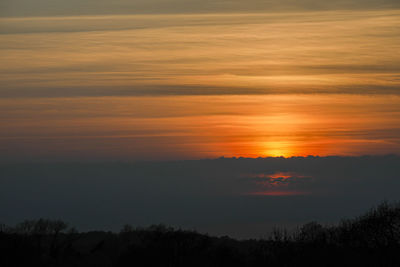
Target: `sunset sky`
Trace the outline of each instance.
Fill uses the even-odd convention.
[[[164,162],[238,157],[253,158],[264,157],[351,156],[355,158],[366,155],[379,156],[393,154],[388,177],[396,180],[399,174],[394,162],[399,163],[400,144],[400,0],[343,0],[331,1],[309,0],[228,0],[69,0],[1,0],[0,6],[0,164],[17,164],[67,162],[95,163],[102,162]],[[305,174],[289,159],[279,168],[272,164],[254,174],[250,165],[231,175],[237,179],[224,189],[218,186],[218,196],[231,193],[237,196],[258,197],[324,195],[336,199],[327,188],[332,187],[336,194],[343,189],[328,173],[321,174],[313,171],[314,161],[308,158]],[[313,181],[319,177],[329,177],[329,182],[318,187],[298,185],[296,181]],[[358,184],[367,173],[360,174],[352,167],[351,172],[338,173]],[[211,167],[193,185],[205,177],[214,177],[223,168],[215,160],[217,168]],[[388,186],[370,201],[395,195]],[[350,186],[348,197],[368,199]],[[205,192],[215,192],[211,180],[204,180]],[[187,169],[177,176],[185,177],[194,170],[182,163]],[[9,171],[6,177],[29,177]],[[241,179],[248,181],[248,188],[241,190]],[[172,178],[177,166],[165,170]],[[179,194],[173,190],[166,193],[160,189],[163,196]],[[114,168],[110,167],[106,172],[111,178]],[[11,220],[23,217],[10,213]],[[385,173],[387,165],[380,167],[380,173]],[[62,173],[60,169],[42,173]],[[367,162],[381,162],[379,157]],[[135,165],[135,173],[143,167]]]
[[[238,1],[122,1],[34,1],[2,1],[0,24],[0,98],[1,120],[0,141],[3,159],[19,160],[80,159],[134,160],[215,158],[221,156],[263,157],[268,156],[342,155],[385,154],[398,152],[400,148],[400,12],[397,1],[355,1],[336,1],[327,3],[320,1]]]

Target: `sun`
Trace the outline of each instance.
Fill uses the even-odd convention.
[[[294,155],[294,152],[291,145],[287,142],[283,141],[270,141],[268,142],[264,142],[262,146],[262,150],[261,153],[263,156],[270,157],[290,157]]]

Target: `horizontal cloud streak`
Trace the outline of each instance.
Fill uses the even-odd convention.
[[[397,52],[400,48],[399,10],[347,12],[349,11],[266,14],[161,15],[40,18],[0,19],[0,51],[3,63],[0,69],[0,97],[36,96],[40,97],[53,96],[171,95],[259,94],[280,93],[325,93],[398,94],[400,83],[400,59]]]
[[[373,95],[400,95],[399,86],[373,86],[366,84],[367,85],[337,87],[329,86],[320,87],[294,88],[286,88],[273,87],[267,88],[227,87],[217,86],[219,87],[201,86],[161,86],[119,87],[105,87],[101,86],[91,87],[83,87],[73,88],[69,87],[35,88],[26,89],[20,88],[10,88],[0,89],[0,98],[53,98],[76,97],[108,97],[106,96],[118,97],[163,96],[207,96],[230,95],[269,95],[284,94],[288,95],[297,94],[350,94]]]
[[[167,1],[163,0],[116,0],[112,1],[104,0],[72,0],[68,1],[56,0],[3,0],[0,4],[0,16],[44,16],[67,15],[98,14],[149,14],[172,13],[192,13],[239,12],[282,11],[304,10],[351,9],[376,9],[400,7],[398,0],[339,0],[331,1],[309,0],[251,0],[244,2],[240,0],[171,0]]]
[[[196,96],[128,97],[12,98],[0,98],[0,154],[3,159],[30,160],[61,160],[66,159],[87,160],[122,160],[208,158],[223,156],[257,156],[330,155],[353,155],[399,153],[400,149],[400,97],[393,95],[296,95],[233,96]]]

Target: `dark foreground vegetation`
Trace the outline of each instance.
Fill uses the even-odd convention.
[[[390,204],[385,202],[361,216],[350,220],[344,220],[336,226],[324,226],[315,222],[308,223],[289,234],[286,230],[275,229],[267,239],[240,241],[226,237],[213,237],[191,231],[178,230],[161,225],[156,225],[145,228],[137,228],[127,225],[118,233],[97,231],[80,233],[61,221],[47,220],[43,219],[23,222],[13,227],[0,225],[0,266],[158,266],[323,266],[400,266],[400,203]]]

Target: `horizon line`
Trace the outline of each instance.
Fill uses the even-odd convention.
[[[72,160],[67,159],[59,160],[38,159],[34,160],[16,160],[14,159],[10,160],[0,159],[0,164],[35,164],[50,163],[54,164],[61,163],[68,163],[72,164],[79,163],[86,163],[90,164],[95,163],[160,163],[176,162],[193,161],[203,161],[226,160],[262,160],[285,159],[307,159],[316,158],[320,159],[333,158],[385,158],[389,157],[400,158],[400,154],[392,153],[386,154],[378,154],[348,155],[329,155],[323,156],[317,155],[295,156],[287,156],[289,157],[281,156],[250,157],[236,156],[229,157],[223,156],[210,158],[206,158],[170,159],[157,159],[151,160],[147,159],[139,160],[130,160],[112,159]]]

